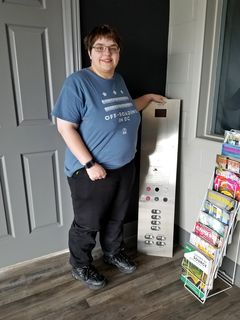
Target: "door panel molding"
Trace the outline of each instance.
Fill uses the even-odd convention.
[[[46,0],[2,0],[2,3],[18,5],[23,6],[29,6],[39,8],[45,9],[46,7]]]
[[[53,99],[51,79],[51,74],[49,56],[48,32],[47,28],[35,26],[6,25],[9,45],[9,55],[11,58],[11,70],[13,82],[13,87],[15,95],[15,105],[17,125],[33,125],[37,124],[36,120],[41,121],[41,124],[48,124],[51,120],[50,116],[51,106],[53,103]],[[30,68],[26,68],[29,64]]]
[[[14,237],[15,236],[13,223],[12,214],[11,204],[9,196],[9,187],[7,179],[7,173],[5,164],[5,160],[4,156],[0,156],[0,238],[3,237],[10,236]]]
[[[26,198],[28,211],[29,225],[29,233],[35,232],[33,230],[51,225],[63,226],[62,208],[58,192],[60,184],[56,174],[57,170],[57,157],[56,155],[57,151],[43,151],[43,152],[23,154],[22,159],[24,177],[26,192]]]

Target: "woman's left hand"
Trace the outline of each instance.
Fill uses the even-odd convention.
[[[135,103],[136,106],[138,111],[140,111],[144,109],[151,101],[154,101],[159,103],[164,104],[167,102],[167,98],[161,95],[157,94],[156,94],[150,93],[152,94],[146,94],[138,98],[134,99]]]
[[[167,98],[161,95],[157,94],[151,94],[152,101],[159,102],[157,103],[165,104],[167,102]]]

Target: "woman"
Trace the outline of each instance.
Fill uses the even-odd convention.
[[[120,38],[116,31],[108,25],[103,25],[94,28],[85,39],[85,45],[91,61],[91,66],[74,73],[66,79],[52,114],[57,117],[57,127],[67,146],[65,158],[65,170],[71,191],[74,214],[74,220],[69,232],[69,239],[70,261],[73,277],[84,282],[90,288],[97,289],[105,286],[106,280],[96,269],[92,264],[93,259],[91,253],[96,243],[95,239],[98,231],[100,234],[100,242],[104,255],[105,262],[118,268],[121,272],[130,273],[136,269],[135,265],[126,254],[123,247],[123,225],[129,202],[134,179],[134,165],[133,160],[136,152],[137,134],[140,121],[139,111],[145,107],[153,100],[164,104],[164,96],[149,94],[140,97],[133,101],[121,76],[114,71],[118,65],[121,45]]]

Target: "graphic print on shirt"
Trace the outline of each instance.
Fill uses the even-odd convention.
[[[112,95],[110,98],[109,96],[106,92],[102,92],[102,99],[101,101],[104,106],[104,110],[106,111],[105,120],[107,121],[115,119],[120,123],[125,123],[123,122],[131,121],[131,115],[135,114],[138,112],[135,108],[132,102],[131,100],[130,102],[129,96],[124,94],[124,90],[122,88],[119,92],[119,93],[115,90],[112,91]],[[122,130],[122,135],[127,134],[127,130],[128,129],[124,128]],[[131,108],[131,110],[127,110],[127,109]]]

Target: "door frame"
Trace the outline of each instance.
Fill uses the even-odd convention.
[[[81,41],[80,18],[80,9],[79,0],[72,0],[70,1],[62,0],[63,24],[64,28],[63,33],[64,31],[64,36],[65,58],[66,72],[66,76],[68,76],[75,71],[82,69],[81,46]]]

